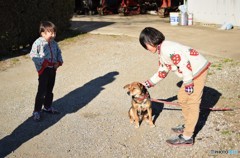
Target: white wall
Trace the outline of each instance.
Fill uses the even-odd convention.
[[[240,26],[240,0],[187,0],[188,10],[189,13],[193,13],[193,20],[194,22],[198,22],[214,24],[222,24],[225,22],[231,23],[232,25],[236,26]]]

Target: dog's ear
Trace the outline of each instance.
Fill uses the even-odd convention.
[[[146,94],[147,90],[145,86],[141,83],[139,83],[139,86],[142,92],[142,93]]]
[[[145,87],[144,86],[143,84],[139,82],[137,85],[139,86],[141,90]]]
[[[129,84],[128,84],[123,87],[124,89],[129,87],[131,85]]]

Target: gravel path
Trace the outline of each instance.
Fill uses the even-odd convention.
[[[0,98],[1,102],[0,121],[1,126],[0,135],[0,157],[21,157],[28,158],[35,157],[39,158],[46,157],[56,158],[75,157],[97,157],[101,158],[124,157],[150,157],[163,158],[167,157],[176,158],[189,157],[193,158],[208,157],[239,157],[240,145],[239,110],[224,112],[219,111],[215,112],[201,111],[201,120],[198,127],[199,131],[196,137],[195,145],[191,147],[171,147],[165,143],[165,139],[177,135],[171,132],[170,128],[182,123],[181,108],[154,103],[156,128],[150,128],[145,122],[137,130],[130,123],[127,114],[130,104],[130,98],[123,89],[124,85],[133,81],[143,81],[151,76],[157,69],[157,57],[146,52],[139,44],[137,38],[125,36],[99,35],[85,34],[59,43],[63,53],[64,65],[58,70],[56,84],[54,90],[54,101],[53,105],[63,113],[55,116],[44,114],[41,122],[37,123],[33,121],[31,117],[37,85],[37,74],[31,60],[26,56],[20,57],[18,63],[12,67],[0,72]],[[206,86],[204,103],[213,106],[234,108],[239,107],[240,78],[239,61],[207,55],[206,57],[213,63]],[[169,74],[167,78],[149,91],[152,98],[165,99],[172,99],[177,93],[178,88],[176,84],[181,80],[173,74]],[[239,153],[232,155],[224,153],[229,150],[235,150]],[[223,153],[212,153],[216,151]]]

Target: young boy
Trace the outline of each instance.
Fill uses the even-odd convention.
[[[182,133],[177,137],[169,139],[166,142],[172,145],[193,145],[193,140],[192,136],[199,117],[199,111],[201,99],[207,75],[208,70],[210,63],[201,55],[195,50],[189,47],[173,42],[165,40],[165,36],[159,31],[154,28],[146,27],[141,33],[139,39],[141,45],[152,53],[158,53],[159,67],[158,71],[148,80],[144,82],[145,86],[149,88],[152,87],[167,76],[168,72],[171,71],[175,72],[177,75],[183,79],[183,83],[178,93],[178,102],[182,108],[182,113],[184,117],[184,125],[178,126],[171,129],[177,133]]]
[[[43,111],[53,114],[57,114],[59,112],[52,107],[53,97],[53,93],[52,93],[55,82],[56,72],[57,68],[63,64],[62,55],[61,56],[61,51],[57,43],[54,39],[56,35],[56,28],[54,24],[52,22],[48,21],[43,21],[40,25],[39,34],[40,32],[40,37],[33,43],[30,55],[34,63],[37,70],[39,76],[38,79],[39,84],[38,85],[38,89],[35,100],[35,104],[33,114],[33,119],[37,121],[39,121],[41,116],[40,113],[42,109],[43,104],[44,106]]]

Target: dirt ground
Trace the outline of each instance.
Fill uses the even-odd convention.
[[[153,157],[160,158],[171,157],[178,158],[189,157],[193,158],[208,157],[240,157],[240,129],[239,125],[240,81],[239,40],[240,30],[236,29],[228,32],[219,31],[214,27],[195,26],[188,28],[171,26],[165,21],[159,22],[160,26],[155,22],[147,23],[137,18],[130,22],[128,17],[107,16],[98,23],[99,17],[73,17],[73,28],[87,33],[58,42],[63,52],[64,65],[57,72],[57,77],[54,89],[54,99],[53,106],[62,112],[58,115],[50,115],[43,113],[42,122],[34,122],[31,117],[37,86],[37,75],[34,65],[28,55],[10,59],[0,62],[0,98],[1,102],[0,121],[1,126],[0,135],[0,157],[21,157],[28,158],[35,157],[39,158],[46,157],[56,158],[69,157],[102,157],[106,158],[119,157]],[[122,86],[133,81],[143,81],[149,78],[157,69],[157,56],[151,54],[142,48],[138,41],[137,32],[148,25],[160,28],[165,31],[168,38],[198,48],[212,64],[208,75],[208,79],[204,91],[202,108],[199,121],[196,130],[195,144],[191,147],[173,147],[166,144],[166,139],[176,135],[169,129],[183,122],[181,108],[153,102],[155,128],[150,128],[144,121],[137,130],[130,122],[127,113],[130,106],[130,98]],[[182,81],[171,72],[168,77],[153,88],[149,89],[152,98],[163,99],[175,102],[178,88],[177,83]],[[234,111],[210,111],[205,109],[209,107],[226,107],[234,109]],[[147,16],[146,20],[155,21],[156,17]],[[219,37],[235,39],[231,41],[219,39]]]

